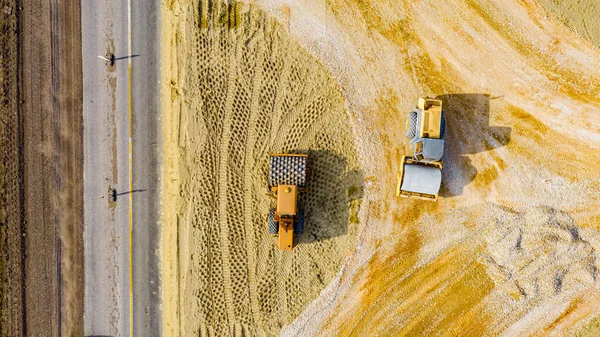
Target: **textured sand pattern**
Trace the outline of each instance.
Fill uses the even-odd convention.
[[[340,268],[344,257],[356,245],[357,223],[349,223],[351,208],[355,214],[361,195],[362,180],[343,98],[337,84],[323,66],[293,41],[280,25],[254,8],[201,2],[199,7],[189,8],[186,30],[185,86],[173,82],[174,99],[181,97],[183,104],[178,120],[172,120],[178,140],[177,158],[181,191],[179,198],[180,287],[180,332],[187,336],[273,335],[290,322],[315,298]],[[267,196],[269,153],[309,153],[307,192],[301,195],[300,204],[306,213],[305,232],[292,252],[277,252],[268,231],[267,216],[273,201]]]

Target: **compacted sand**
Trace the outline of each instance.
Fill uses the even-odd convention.
[[[165,239],[165,331],[168,335],[255,334],[310,335],[511,335],[593,333],[600,304],[598,274],[600,180],[596,166],[600,161],[600,55],[592,43],[594,34],[567,29],[560,6],[549,7],[557,16],[534,1],[402,1],[383,4],[376,1],[304,1],[262,0],[253,5],[174,2],[165,4],[165,65],[165,96],[165,158],[166,171],[164,205]],[[402,128],[406,113],[422,94],[442,98],[448,123],[441,199],[436,203],[394,198],[393,191],[400,157],[408,152]],[[265,230],[268,199],[264,197],[267,153],[292,150],[309,151],[315,159],[309,191],[303,200],[310,214],[308,234],[292,254],[275,251]]]

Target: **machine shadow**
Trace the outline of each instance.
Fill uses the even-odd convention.
[[[357,214],[363,194],[363,173],[359,170],[348,170],[346,158],[334,152],[323,150],[307,151],[299,151],[295,153],[305,153],[309,155],[306,192],[300,194],[299,207],[304,209],[305,215],[304,233],[298,237],[297,243],[310,243],[321,241],[348,234],[348,227],[351,221],[358,223]]]
[[[490,94],[466,93],[463,94],[449,94],[435,97],[441,100],[446,121],[445,147],[444,166],[440,196],[445,197],[450,197],[462,195],[463,188],[475,179],[478,170],[471,163],[471,159],[467,156],[487,151],[507,145],[511,139],[512,128],[503,126],[490,126]]]
[[[113,200],[116,202],[119,197],[123,195],[126,195],[134,193],[143,192],[147,190],[145,189],[137,189],[135,190],[118,193],[117,193],[115,189],[113,196]]]
[[[131,54],[133,55],[129,55],[120,57],[116,57],[115,56],[114,61],[124,60],[137,57],[141,56],[138,54]]]

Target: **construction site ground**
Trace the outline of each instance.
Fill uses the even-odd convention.
[[[165,179],[163,202],[163,269],[164,332],[166,336],[265,335],[515,335],[594,333],[600,301],[597,282],[600,212],[600,179],[596,167],[600,160],[600,75],[599,30],[592,1],[495,1],[309,1],[263,0],[248,4],[243,2],[169,1],[163,7],[163,103]],[[408,153],[402,125],[419,95],[442,98],[447,122],[442,191],[437,203],[394,197],[394,184],[401,156]],[[306,232],[293,252],[277,252],[267,232],[266,217],[270,201],[265,195],[268,152],[306,152],[312,157],[308,191],[301,199],[308,215]]]
[[[598,271],[600,179],[597,168],[600,158],[600,69],[598,5],[592,0],[458,1],[318,1],[262,0],[251,2],[175,0],[163,2],[163,120],[164,124],[163,265],[164,335],[249,335],[597,335],[600,328]],[[1,336],[82,336],[83,316],[81,62],[79,1],[0,1],[1,94],[0,169]],[[448,123],[441,198],[437,203],[394,198],[393,190],[400,157],[408,152],[403,133],[404,117],[423,94],[443,99]],[[293,252],[277,252],[265,224],[270,201],[265,195],[269,152],[307,152],[311,159],[308,191],[300,197],[307,214],[306,232]]]

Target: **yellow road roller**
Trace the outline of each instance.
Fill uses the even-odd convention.
[[[425,97],[420,97],[414,111],[409,112],[405,127],[405,133],[413,153],[413,156],[403,156],[400,168],[397,177],[396,196],[417,198],[435,201],[437,200],[441,184],[442,158],[444,151],[445,120],[441,100]]]
[[[277,237],[276,246],[281,250],[291,250],[294,246],[294,234],[299,235],[303,233],[304,229],[304,210],[298,207],[298,194],[306,188],[308,155],[302,154],[271,154],[269,165],[269,195],[275,199],[277,203],[275,208],[271,208],[268,217],[269,233]]]

